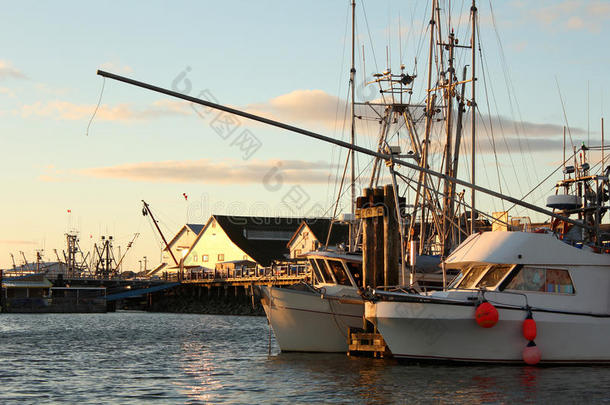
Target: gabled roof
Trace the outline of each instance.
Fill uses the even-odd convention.
[[[299,226],[303,219],[299,218],[273,217],[254,217],[213,215],[219,225],[225,232],[232,242],[258,263],[263,266],[269,266],[275,260],[283,260],[289,252],[286,246],[287,242]]]
[[[328,236],[328,232],[331,222],[331,218],[311,218],[307,219],[304,219],[297,230],[287,244],[289,247],[303,227],[307,226],[313,235],[322,245],[325,244]],[[335,246],[341,243],[349,243],[349,225],[344,223],[335,222],[332,225],[331,233],[329,241],[329,246]]]
[[[180,229],[173,238],[169,241],[167,245],[171,248],[173,245],[187,228],[191,231],[195,233],[195,235],[199,235],[201,231],[205,226],[206,225],[200,224],[187,224],[183,226]],[[167,247],[163,247],[163,251],[167,251]]]
[[[198,235],[204,227],[206,225],[202,224],[186,224],[186,226],[190,228],[196,235]]]

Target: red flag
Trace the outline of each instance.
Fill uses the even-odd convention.
[[[71,209],[68,209],[67,212],[70,213],[71,213]]]

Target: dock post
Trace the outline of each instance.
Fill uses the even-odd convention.
[[[362,216],[363,230],[363,275],[362,280],[363,284],[362,287],[366,288],[370,286],[374,288],[374,230],[372,220],[372,218],[367,216]],[[363,191],[362,204],[362,212],[369,208],[370,208],[372,204],[373,190],[369,188],[365,188]]]
[[[384,188],[384,250],[384,286],[391,286],[398,285],[398,265],[400,261],[400,242],[398,224],[398,219],[396,213],[396,206],[394,194],[394,189],[392,185],[385,185]]]
[[[373,217],[374,235],[375,240],[374,249],[375,260],[374,261],[374,282],[373,287],[383,286],[384,285],[384,217],[386,214],[387,209],[384,203],[384,192],[383,188],[375,188],[373,196],[374,207],[382,210],[382,215],[377,215]]]

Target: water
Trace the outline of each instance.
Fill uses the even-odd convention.
[[[42,314],[36,315],[0,314],[0,403],[42,403],[57,402],[78,403],[226,403],[245,404],[268,403],[368,403],[372,404],[405,403],[553,403],[610,403],[610,367],[562,367],[538,368],[515,366],[458,366],[402,364],[387,360],[351,358],[344,355],[306,354],[282,354],[272,339],[270,356],[268,327],[264,317],[250,317],[119,312],[106,314]]]

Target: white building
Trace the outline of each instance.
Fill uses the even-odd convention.
[[[270,266],[274,261],[286,260],[289,256],[287,244],[302,221],[302,218],[258,217],[212,215],[192,245],[184,259],[184,268],[202,267],[204,271],[214,272],[217,263],[240,261],[248,261],[253,262],[260,267]]]

